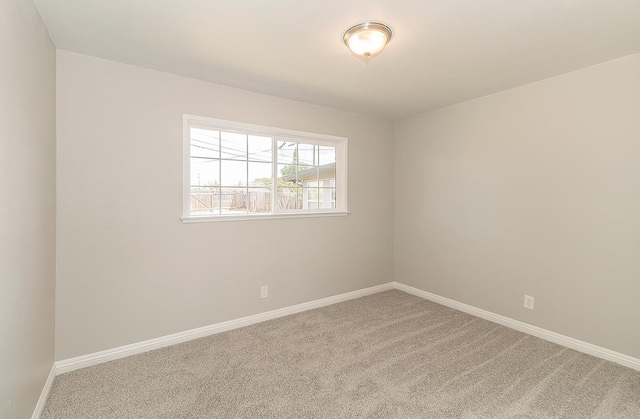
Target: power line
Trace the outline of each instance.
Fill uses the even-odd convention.
[[[233,157],[240,157],[247,158],[243,161],[250,161],[248,156],[257,155],[266,152],[272,152],[272,148],[271,148],[249,153],[235,154],[232,152],[242,152],[234,148],[223,146],[221,143],[229,140],[221,140],[220,149],[207,147],[195,144],[193,144],[194,141],[210,145],[214,145],[202,140],[191,138],[191,146],[202,149],[220,153],[224,150],[232,150],[223,152],[229,157],[223,159],[219,157],[205,157],[195,156],[195,158],[218,160],[233,160]],[[333,154],[335,154],[335,149],[328,147],[322,151],[329,151]],[[271,160],[265,161],[257,160],[252,162],[274,163]],[[299,159],[297,163],[284,163],[286,164],[293,164],[300,165]],[[318,152],[320,152],[319,146],[313,145],[314,148],[318,146]],[[305,163],[314,165],[314,163]],[[334,162],[330,162],[329,164]]]

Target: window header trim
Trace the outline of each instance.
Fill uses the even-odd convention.
[[[348,139],[346,137],[342,137],[324,134],[311,134],[306,132],[280,128],[263,126],[230,121],[185,114],[183,120],[183,125],[197,128],[223,130],[243,134],[253,134],[261,136],[271,136],[277,139],[300,140],[313,144],[321,144],[324,142],[334,144],[339,144],[346,143]]]

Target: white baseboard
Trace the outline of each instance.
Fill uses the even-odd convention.
[[[304,303],[245,317],[198,328],[136,343],[56,362],[56,374],[61,374],[83,368],[145,352],[215,334],[289,315],[341,302],[393,289],[393,283],[389,283]]]
[[[60,374],[172,345],[254,324],[281,317],[353,299],[393,289],[397,289],[455,309],[558,344],[640,371],[640,359],[629,356],[557,333],[481,309],[397,282],[393,282],[363,289],[275,310],[194,329],[90,354],[55,362],[55,373]],[[43,395],[48,395],[53,381],[51,376],[43,390]],[[41,397],[42,405],[41,410],[46,399]]]
[[[55,362],[51,368],[49,375],[43,387],[42,391],[32,415],[32,419],[39,419],[41,416],[52,387],[56,374],[56,367]]]
[[[640,359],[626,355],[595,345],[532,325],[484,310],[409,286],[395,281],[392,286],[397,289],[443,305],[511,328],[561,345],[602,359],[608,360],[633,369],[640,371]]]

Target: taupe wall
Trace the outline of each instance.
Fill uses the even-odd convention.
[[[400,121],[395,124],[395,279],[408,285],[636,357],[640,357],[640,113],[640,55],[635,55]],[[535,296],[535,311],[523,309],[523,294]]]
[[[9,419],[31,417],[54,360],[55,247],[55,49],[35,7],[31,0],[0,0],[0,417]]]
[[[56,359],[65,359],[215,323],[393,281],[393,141],[393,127],[390,122],[221,86],[58,50],[58,253]],[[342,217],[186,224],[181,223],[182,195],[182,113],[348,137],[349,149],[348,187],[350,216]],[[270,298],[259,299],[260,285],[269,285]]]

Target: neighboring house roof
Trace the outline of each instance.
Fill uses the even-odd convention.
[[[305,180],[316,179],[316,176],[320,177],[320,175],[331,172],[335,172],[336,164],[334,163],[324,165],[320,166],[311,168],[301,172],[297,172],[297,179],[303,181]],[[296,181],[296,173],[286,175],[281,178],[286,181]]]

